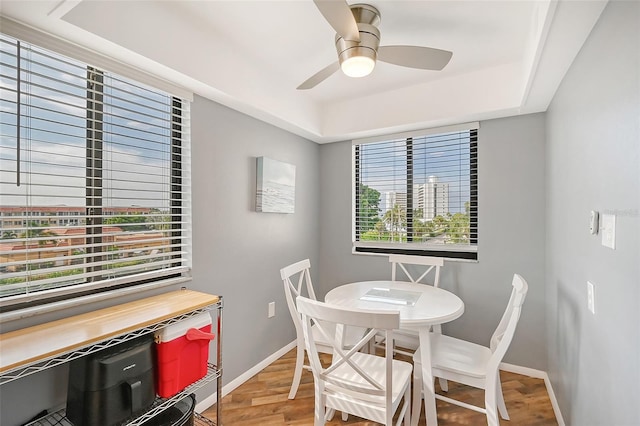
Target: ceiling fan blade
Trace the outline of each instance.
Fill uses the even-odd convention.
[[[336,61],[321,70],[308,79],[296,88],[299,90],[306,90],[310,89],[314,87],[326,79],[338,70],[340,69],[339,63]]]
[[[399,45],[393,45],[391,46],[381,46],[378,50],[378,60],[402,66],[428,70],[442,70],[449,62],[452,56],[452,52],[433,48],[426,47]]]
[[[351,10],[346,1],[342,0],[313,0],[316,6],[328,22],[340,36],[349,41],[360,41],[358,26]]]

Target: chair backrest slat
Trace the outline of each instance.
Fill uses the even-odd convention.
[[[431,284],[435,287],[439,287],[440,269],[444,264],[444,260],[440,258],[424,256],[396,255],[389,255],[389,261],[392,265],[392,281],[399,281],[398,274],[398,265],[406,277],[412,282]],[[412,273],[406,266],[408,265],[418,265],[426,267],[426,269],[418,278],[414,278],[418,273]],[[426,282],[422,281],[433,271],[434,276],[431,282]]]

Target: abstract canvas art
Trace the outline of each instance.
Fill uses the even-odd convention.
[[[295,203],[295,166],[290,164],[265,157],[257,157],[256,212],[290,213],[294,213]]]

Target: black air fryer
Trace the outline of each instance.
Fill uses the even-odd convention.
[[[77,426],[109,426],[119,423],[128,418],[143,413],[155,400],[153,357],[153,335],[149,334],[78,359],[70,362],[66,414],[67,418]]]

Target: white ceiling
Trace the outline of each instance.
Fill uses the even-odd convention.
[[[336,60],[333,30],[310,0],[202,1],[154,0],[134,1],[54,0],[31,1],[3,0],[0,4],[0,13],[5,17],[21,22],[154,74],[211,99],[320,143],[546,110],[560,82],[604,8],[607,0],[500,0],[419,0],[409,1],[369,0],[381,13],[381,45],[402,44],[433,47],[453,51],[452,61],[441,71],[416,70],[379,62],[371,76],[358,79],[349,78],[338,72],[311,90],[297,91],[297,86],[320,69]]]

